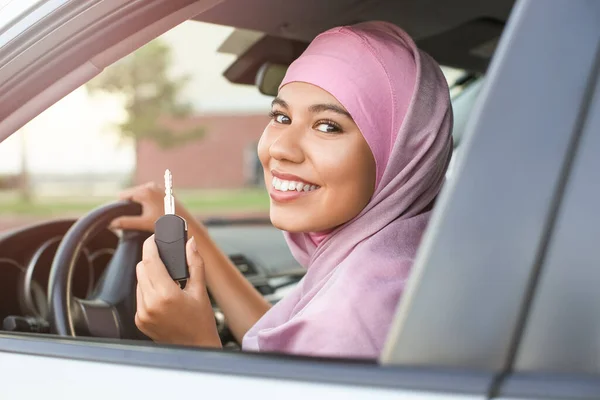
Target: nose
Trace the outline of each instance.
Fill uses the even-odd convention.
[[[285,129],[280,130],[277,135],[273,140],[269,148],[269,153],[272,158],[281,161],[288,161],[294,163],[302,163],[304,160],[304,153],[302,149],[302,131],[290,125]]]

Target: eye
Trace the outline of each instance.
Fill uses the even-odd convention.
[[[337,133],[342,131],[339,125],[336,123],[332,121],[320,121],[316,124],[314,129],[318,130],[324,133]]]
[[[276,123],[283,124],[289,124],[291,123],[291,119],[286,115],[280,112],[276,111],[271,111],[269,115]]]

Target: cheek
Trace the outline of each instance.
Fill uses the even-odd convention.
[[[333,227],[344,223],[356,217],[368,203],[374,191],[375,179],[375,163],[368,145],[362,140],[348,143],[344,146],[340,146],[341,142],[324,152],[325,157],[319,157],[319,164],[315,166],[323,180],[324,185],[322,210],[324,211],[320,218],[328,221],[328,225]]]
[[[334,146],[330,149],[324,149],[323,153],[319,159],[325,183],[333,189],[338,189],[341,191],[354,190],[355,197],[366,197],[370,198],[374,191],[375,175],[375,163],[371,152],[367,144],[360,141],[347,143],[345,146]],[[362,189],[360,193],[355,190]]]
[[[372,195],[374,190],[374,177],[375,173],[368,160],[363,154],[348,153],[336,159],[331,159],[326,177],[326,182],[329,200],[340,205],[345,213],[349,213],[358,214],[368,202]]]
[[[269,157],[270,159],[269,153],[269,149],[271,142],[269,135],[269,127],[267,126],[263,132],[258,142],[257,151],[259,159],[264,168],[268,167]]]

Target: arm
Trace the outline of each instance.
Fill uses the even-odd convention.
[[[245,334],[262,316],[270,308],[270,304],[263,298],[262,294],[255,289],[231,262],[228,256],[221,251],[210,237],[205,227],[199,222],[179,203],[176,206],[177,214],[184,218],[188,224],[188,236],[194,237],[198,251],[204,261],[207,286],[222,311],[233,334],[240,343]],[[138,202],[144,207],[141,215],[132,217],[128,216],[120,218],[112,222],[112,227],[122,229],[138,229],[152,232],[154,228],[154,223],[163,213],[163,198],[164,192],[158,185],[151,183],[129,189],[122,193],[120,197]]]
[[[222,252],[210,237],[205,227],[186,211],[186,216],[181,215],[188,221],[188,233],[195,238],[199,252],[204,260],[207,286],[224,314],[229,327],[240,344],[243,337],[248,330],[268,311],[271,306],[233,264],[227,255]]]

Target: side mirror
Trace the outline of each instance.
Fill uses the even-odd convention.
[[[256,84],[261,94],[272,96],[276,96],[278,91],[279,86],[283,80],[288,67],[287,65],[270,63],[268,62],[262,65],[257,72],[256,80]]]

